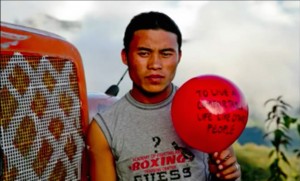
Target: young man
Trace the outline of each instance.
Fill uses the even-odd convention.
[[[177,135],[173,127],[170,115],[170,108],[173,97],[176,91],[176,87],[171,83],[175,75],[177,66],[181,58],[181,49],[182,39],[180,30],[172,19],[163,13],[155,12],[146,12],[138,15],[133,18],[126,29],[124,39],[124,48],[121,53],[123,63],[127,65],[130,77],[132,81],[132,89],[124,96],[107,110],[96,115],[91,123],[87,137],[87,142],[90,155],[90,172],[91,180],[104,181],[122,180],[123,181],[162,181],[177,180],[200,181],[213,180],[235,180],[239,178],[241,174],[233,149],[229,148],[221,152],[210,155],[194,149],[185,144]]]

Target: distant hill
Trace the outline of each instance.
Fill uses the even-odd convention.
[[[238,140],[239,144],[243,145],[247,143],[254,143],[257,145],[271,146],[271,142],[269,140],[265,139],[264,138],[264,130],[258,127],[246,127],[242,134],[240,136]],[[300,137],[297,132],[296,129],[294,129],[290,132],[289,136],[293,139],[289,149],[290,151],[296,148],[300,149]]]
[[[246,144],[247,143],[254,143],[258,145],[262,145],[269,146],[271,145],[269,141],[263,138],[264,134],[265,134],[263,130],[261,128],[255,127],[246,127],[242,134],[240,136],[238,140],[238,142],[242,145]]]

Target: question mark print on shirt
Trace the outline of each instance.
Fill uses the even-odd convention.
[[[161,139],[157,136],[153,137],[152,138],[153,142],[155,143],[154,147],[155,149],[155,153],[157,153],[156,147],[157,148],[161,141]]]

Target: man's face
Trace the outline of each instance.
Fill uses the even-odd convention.
[[[142,90],[149,93],[159,93],[165,90],[169,86],[175,75],[177,66],[180,60],[181,56],[181,52],[178,51],[178,47],[177,38],[176,34],[162,30],[139,30],[134,33],[132,41],[130,42],[129,51],[127,56],[124,55],[125,53],[123,52],[123,62],[128,65],[129,70],[129,74],[133,82],[133,89]]]

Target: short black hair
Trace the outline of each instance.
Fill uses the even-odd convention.
[[[125,31],[123,42],[125,51],[128,53],[129,49],[129,45],[133,37],[134,32],[139,30],[156,29],[161,29],[166,31],[171,32],[177,35],[178,50],[181,51],[182,39],[182,35],[177,25],[169,16],[165,14],[160,12],[151,11],[149,12],[144,12],[137,15],[132,18]]]

